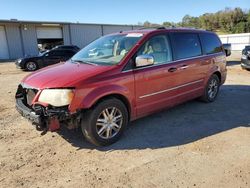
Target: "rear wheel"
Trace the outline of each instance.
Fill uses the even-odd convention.
[[[220,85],[220,81],[217,75],[215,74],[211,76],[207,83],[203,96],[201,97],[202,101],[207,102],[211,102],[215,101],[216,98],[218,94]]]
[[[36,62],[35,62],[29,61],[31,62],[27,62],[25,65],[25,69],[28,71],[33,71],[37,70],[38,66]]]
[[[99,103],[94,107],[83,114],[83,116],[81,126],[83,134],[88,141],[98,146],[103,145],[101,146],[108,145],[109,145],[117,141],[121,136],[124,130],[128,123],[128,112],[126,106],[120,100],[113,98],[112,99],[108,99],[103,101]]]

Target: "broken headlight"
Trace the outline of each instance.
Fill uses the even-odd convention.
[[[41,93],[38,100],[40,102],[49,104],[56,107],[65,106],[70,104],[73,98],[74,94],[73,90],[71,89],[44,89]]]

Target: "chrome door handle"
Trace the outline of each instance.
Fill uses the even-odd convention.
[[[182,69],[186,69],[190,66],[187,65],[183,65],[179,68]]]
[[[210,64],[211,60],[205,60],[200,63],[204,65]]]
[[[170,68],[169,67],[168,72],[174,72],[178,69],[174,67]]]

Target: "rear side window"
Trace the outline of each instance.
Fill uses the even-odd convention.
[[[201,47],[199,39],[198,34],[192,33],[172,33],[171,35],[171,39],[173,46],[175,57],[176,60],[193,57],[198,56],[200,56],[202,53]]]
[[[222,45],[218,37],[214,34],[211,34],[204,33],[200,34],[200,36],[202,44],[205,54],[211,54],[221,52],[223,51]]]

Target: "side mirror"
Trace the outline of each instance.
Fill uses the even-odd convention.
[[[223,44],[224,50],[226,54],[226,56],[230,56],[231,54],[231,44]]]
[[[152,55],[140,55],[136,57],[136,67],[140,67],[152,65],[154,64],[154,59]]]

